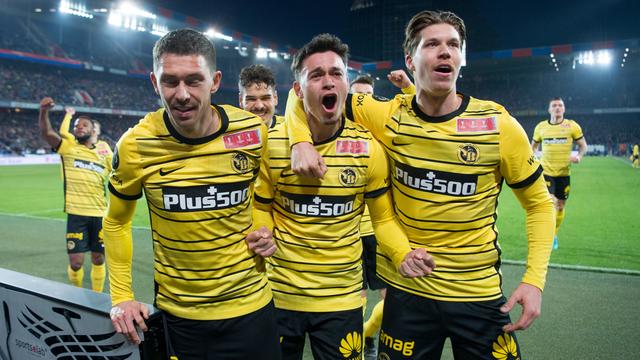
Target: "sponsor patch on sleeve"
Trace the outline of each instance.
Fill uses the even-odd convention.
[[[259,129],[255,129],[229,134],[223,135],[223,139],[224,145],[226,149],[233,149],[256,145],[261,143],[260,131]]]
[[[352,154],[369,154],[369,144],[367,141],[359,140],[338,140],[336,143],[336,153],[339,154],[349,153]]]
[[[489,117],[485,118],[457,118],[457,132],[459,133],[480,132],[493,131],[497,130],[497,123],[495,117]]]

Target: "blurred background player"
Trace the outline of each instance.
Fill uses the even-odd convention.
[[[239,103],[241,108],[261,117],[263,121],[268,128],[272,128],[283,121],[283,117],[275,115],[275,111],[278,104],[278,97],[276,87],[276,81],[273,72],[266,66],[259,64],[255,64],[244,68],[240,72],[238,85],[239,91]]]
[[[111,148],[108,143],[104,141],[99,139],[101,132],[101,125],[99,121],[95,119],[91,119],[93,126],[93,130],[91,134],[90,143],[96,147],[96,151],[100,154],[106,155],[107,154],[111,154],[112,152]],[[65,107],[65,115],[61,123],[60,128],[60,135],[62,138],[75,139],[74,135],[69,131],[70,126],[72,117],[76,112],[75,108],[71,107]]]
[[[580,163],[587,150],[587,144],[581,128],[576,121],[564,118],[565,108],[562,98],[556,97],[549,102],[548,110],[550,118],[539,122],[535,128],[532,140],[532,151],[536,152],[542,143],[542,152],[541,161],[544,171],[544,177],[549,191],[552,196],[556,213],[556,220],[553,249],[558,249],[558,230],[565,217],[565,205],[570,193],[570,163]],[[572,154],[574,141],[579,146],[577,155]]]
[[[640,148],[637,142],[633,145],[631,159],[633,168],[637,168],[639,167],[640,157]]]
[[[68,108],[62,123],[60,135],[53,130],[49,118],[49,111],[54,105],[53,99],[46,97],[41,100],[39,122],[41,135],[54,150],[61,155],[65,196],[65,211],[67,215],[67,250],[69,257],[68,275],[71,283],[82,288],[84,274],[83,265],[85,252],[91,251],[92,268],[91,272],[92,290],[102,292],[105,278],[104,251],[102,235],[102,218],[106,212],[105,181],[111,169],[112,152],[108,145],[98,148],[92,138],[95,134],[94,122],[86,116],[81,116],[74,122],[73,137],[68,130],[71,119],[75,112],[74,108]]]

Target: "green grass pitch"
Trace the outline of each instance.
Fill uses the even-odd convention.
[[[559,266],[550,268],[543,301],[542,316],[529,330],[517,333],[526,359],[627,359],[640,357],[640,344],[637,340],[640,329],[640,311],[638,307],[640,290],[640,170],[632,169],[628,161],[616,158],[586,158],[572,169],[571,195],[566,208],[566,218],[559,232],[560,248],[552,253],[551,263]],[[61,173],[58,165],[36,166],[0,166],[0,267],[6,268],[66,283],[65,229]],[[499,200],[498,226],[504,259],[524,261],[527,251],[524,227],[524,213],[506,184]],[[134,288],[137,298],[152,303],[153,263],[146,205],[140,200],[134,220]],[[503,265],[505,293],[509,294],[517,285],[525,268],[521,265]],[[597,271],[564,269],[560,266],[592,268]],[[452,359],[451,352],[446,348],[442,359]],[[369,308],[377,301],[377,294],[372,294]],[[520,317],[517,307],[511,318]],[[616,274],[605,269],[619,269]]]

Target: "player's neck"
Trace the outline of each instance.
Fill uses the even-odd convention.
[[[315,143],[321,143],[331,138],[340,130],[343,119],[339,119],[336,123],[332,124],[326,124],[309,114],[307,114],[308,123],[312,138]]]
[[[416,101],[420,109],[428,116],[437,117],[446,115],[458,110],[462,102],[462,98],[456,95],[457,94],[454,88],[453,90],[443,95],[438,95],[422,90],[418,90],[418,93]]]
[[[551,117],[551,123],[554,124],[559,124],[563,122],[564,121],[564,117],[562,116],[558,117]]]
[[[184,127],[174,126],[177,132],[184,137],[192,139],[196,139],[206,137],[211,135],[215,133],[220,127],[220,117],[218,113],[214,109],[210,107],[209,110],[211,111],[205,111],[205,114],[203,114],[203,118],[195,122],[194,126]]]

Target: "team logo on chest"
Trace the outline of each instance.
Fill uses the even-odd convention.
[[[460,146],[457,151],[458,157],[460,161],[466,164],[471,164],[476,163],[479,157],[479,150],[477,146],[473,144],[467,143]]]
[[[232,167],[235,171],[239,173],[243,173],[248,171],[250,166],[248,157],[245,154],[237,152],[232,156],[231,163]]]
[[[347,186],[351,186],[355,185],[357,178],[356,172],[351,168],[345,168],[340,172],[339,176],[339,180],[342,185]]]

